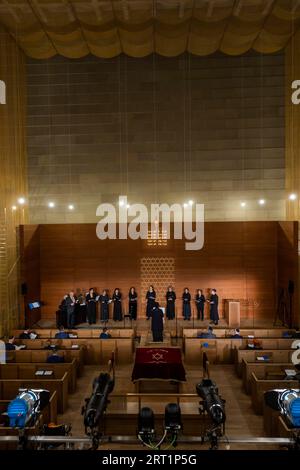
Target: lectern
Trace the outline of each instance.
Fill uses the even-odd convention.
[[[226,300],[225,303],[225,317],[229,327],[234,328],[239,328],[240,326],[240,302],[238,301],[230,300]]]

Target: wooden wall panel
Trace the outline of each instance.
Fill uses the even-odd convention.
[[[38,301],[41,299],[40,279],[40,226],[36,225],[26,225],[20,227],[20,245],[21,267],[21,281],[26,287],[26,293],[23,297],[23,303],[21,311],[21,323],[30,328],[34,324],[41,318],[41,313],[40,309],[37,309],[30,311],[28,307],[28,303]]]
[[[277,227],[278,233],[278,290],[283,288],[285,290],[287,302],[287,307],[289,307],[288,284],[290,280],[294,282],[295,290],[292,301],[292,316],[293,324],[298,325],[300,324],[299,301],[299,293],[297,289],[299,277],[298,265],[297,261],[298,255],[298,248],[297,250],[298,240],[297,236],[298,228],[298,223],[294,222],[280,222]]]
[[[100,290],[107,288],[111,291],[118,286],[127,298],[129,286],[134,285],[139,292],[139,304],[143,303],[144,292],[140,293],[140,258],[145,257],[175,257],[175,286],[178,298],[177,311],[181,316],[181,304],[180,297],[186,284],[194,295],[196,288],[203,288],[205,292],[214,287],[218,290],[221,306],[221,314],[224,310],[224,298],[241,298],[242,316],[249,319],[253,317],[254,323],[262,320],[273,321],[277,296],[277,262],[283,263],[282,248],[282,240],[280,247],[280,254],[278,254],[278,235],[280,228],[277,222],[227,222],[207,222],[205,226],[205,239],[204,248],[199,251],[185,251],[184,240],[169,240],[167,247],[149,247],[145,241],[121,240],[111,240],[101,241],[96,238],[96,224],[74,224],[40,225],[40,275],[41,297],[45,304],[42,310],[42,318],[53,318],[58,305],[63,295],[71,289],[79,288],[85,290],[92,286]],[[289,250],[289,261],[297,265],[297,254]],[[297,229],[296,224],[286,223],[293,234]],[[144,307],[138,311],[141,318],[145,316]],[[127,310],[127,299],[124,306]]]

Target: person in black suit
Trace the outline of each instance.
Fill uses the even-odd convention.
[[[219,318],[218,309],[218,297],[216,289],[212,289],[211,292],[210,298],[208,301],[210,304],[210,316],[211,322],[209,323],[215,323],[213,324],[218,325]]]
[[[75,320],[75,314],[74,316],[75,311],[76,299],[74,293],[74,291],[70,291],[69,294],[65,300],[66,307],[67,313],[67,328],[70,329],[74,328]]]
[[[122,295],[118,287],[114,291],[112,298],[112,300],[114,303],[113,316],[113,320],[116,321],[122,321]]]
[[[167,318],[170,320],[175,318],[175,306],[176,294],[173,289],[172,286],[169,286],[166,295],[166,299],[167,303],[166,314]]]
[[[97,299],[97,295],[94,291],[94,288],[90,288],[88,294],[86,295],[87,313],[87,317],[89,325],[97,323],[96,322],[96,313]]]
[[[203,295],[203,291],[200,289],[198,289],[197,292],[195,300],[197,311],[197,319],[203,321],[204,319],[204,314],[205,296]]]
[[[129,299],[129,311],[130,317],[132,320],[136,320],[137,318],[137,295],[136,291],[134,287],[131,287],[129,293],[128,297]]]
[[[146,312],[147,320],[149,320],[152,315],[152,310],[155,306],[156,293],[153,286],[151,285],[150,284],[149,289],[146,294],[147,303]]]
[[[151,327],[153,339],[154,342],[162,342],[163,340],[163,311],[159,308],[159,304],[156,302],[153,308],[152,307],[151,318],[152,318]]]

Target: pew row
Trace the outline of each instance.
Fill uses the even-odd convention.
[[[33,374],[32,378],[19,378],[17,377],[13,379],[0,379],[0,399],[9,400],[11,396],[15,396],[20,388],[34,388],[38,389],[42,388],[50,391],[50,393],[57,392],[57,408],[59,413],[64,413],[67,408],[68,398],[68,372],[66,372],[59,378],[53,379],[42,377],[36,378]],[[58,371],[56,375],[59,375]]]
[[[23,350],[7,351],[6,354],[6,359],[7,363],[40,363],[38,364],[46,363],[48,356],[52,354],[52,351],[43,349],[27,349]],[[82,375],[84,362],[83,357],[83,348],[81,347],[77,349],[60,349],[59,354],[63,356],[65,360],[65,363],[70,363],[75,360],[76,371],[78,376]]]
[[[251,394],[251,382],[252,372],[254,372],[258,378],[261,377],[272,378],[272,376],[278,375],[282,376],[285,375],[285,369],[294,369],[293,363],[279,363],[257,362],[248,362],[243,359],[242,362],[242,380],[244,389],[247,394]]]
[[[236,351],[240,350],[246,350],[247,341],[244,339],[237,339],[221,338],[213,339],[191,338],[186,338],[184,351],[186,363],[199,364],[201,357],[201,352],[206,346],[211,349],[211,347],[215,349],[215,363],[234,363],[236,356]],[[289,349],[293,341],[292,339],[274,338],[276,339],[261,339],[260,343],[263,349]]]
[[[62,339],[64,340],[57,339],[51,340],[51,345],[55,345],[59,348],[71,348],[75,346],[82,346],[83,351],[84,364],[107,364],[107,363],[111,356],[112,352],[115,352],[116,364],[127,364],[132,362],[133,358],[133,338],[99,339],[88,339],[78,338],[76,339]],[[42,349],[49,345],[49,340],[43,339],[36,339],[34,340],[16,340],[16,344],[24,344],[29,349]]]
[[[68,371],[68,387],[69,393],[74,393],[76,389],[76,362],[74,358],[71,363],[53,363],[49,364],[44,362],[45,363],[18,363],[0,364],[0,379],[9,379],[20,378],[25,379],[34,377],[36,372],[43,370],[51,371],[54,373],[48,378],[58,379],[56,378],[61,378],[64,373]],[[39,376],[36,377],[38,380]]]
[[[66,332],[71,333],[78,336],[78,338],[99,338],[101,331],[102,333],[102,328],[92,329],[90,328],[84,329],[65,330]],[[110,328],[109,333],[112,338],[134,338],[135,333],[133,329],[125,328],[124,329],[120,328]],[[38,339],[55,339],[55,335],[60,331],[56,328],[57,329],[32,329],[38,335]],[[24,332],[24,330],[16,329],[12,331],[12,335],[17,339],[19,338],[20,334]]]
[[[264,392],[274,389],[298,388],[299,384],[298,380],[288,380],[272,379],[268,379],[264,377],[257,377],[256,372],[252,372],[251,377],[251,398],[252,406],[256,414],[262,414],[263,410]]]
[[[294,351],[290,349],[275,349],[255,350],[239,349],[235,349],[234,352],[234,360],[236,372],[239,377],[242,377],[242,360],[244,359],[248,362],[259,362],[259,358],[264,356],[266,358],[265,362],[272,363],[291,363],[291,357]]]
[[[247,339],[247,336],[253,336],[256,338],[282,338],[282,334],[286,332],[293,334],[297,331],[293,329],[283,328],[278,328],[262,329],[256,328],[258,329],[240,329],[240,333],[243,338]],[[233,332],[233,328],[214,328],[213,333],[219,338],[230,338]],[[206,330],[206,328],[200,328],[184,328],[182,334],[184,339],[189,338],[197,337],[198,332],[201,331]]]

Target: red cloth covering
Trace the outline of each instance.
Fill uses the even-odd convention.
[[[132,374],[132,381],[147,379],[155,379],[173,381],[185,381],[186,379],[185,370],[182,363],[181,350],[178,348],[137,348],[136,353],[135,362]]]

